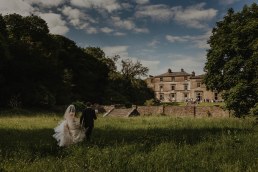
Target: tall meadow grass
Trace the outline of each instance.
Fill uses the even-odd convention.
[[[253,118],[240,119],[230,118],[182,118],[162,116],[148,117],[116,118],[99,116],[96,122],[91,142],[84,142],[65,148],[58,147],[52,136],[54,133],[53,129],[62,118],[61,114],[50,113],[46,114],[24,115],[6,114],[0,117],[0,171],[98,171],[102,172],[113,171],[188,171],[256,171],[258,167],[258,126]]]

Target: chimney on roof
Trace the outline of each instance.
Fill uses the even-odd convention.
[[[193,70],[192,72],[192,76],[195,76],[195,72]]]
[[[184,72],[184,70],[185,69],[181,68],[181,72]]]
[[[172,73],[172,71],[169,67],[168,72],[168,73]]]

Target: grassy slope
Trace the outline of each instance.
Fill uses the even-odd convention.
[[[56,146],[56,142],[52,137],[53,129],[62,118],[55,114],[38,114],[35,116],[6,116],[0,117],[0,170],[13,171],[79,171],[85,170],[90,171],[182,171],[255,171],[258,167],[258,130],[253,119],[220,119],[210,118],[196,119],[192,118],[154,117],[139,117],[123,119],[119,118],[107,118],[99,117],[93,132],[93,139],[91,143],[81,143],[65,148],[60,148]]]

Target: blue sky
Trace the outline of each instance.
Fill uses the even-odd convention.
[[[166,72],[169,67],[173,71],[178,71],[183,67],[188,74],[194,71],[198,74],[204,74],[203,69],[206,59],[206,50],[210,47],[206,42],[211,34],[211,30],[215,25],[217,21],[222,20],[228,9],[232,8],[236,11],[240,11],[245,4],[249,5],[258,1],[252,0],[149,0],[51,0],[0,0],[0,13],[4,15],[13,13],[17,13],[25,16],[33,14],[41,16],[48,24],[51,33],[63,35],[76,42],[78,46],[83,47],[93,46],[102,48],[107,56],[119,55],[123,58],[131,58],[134,60],[138,60],[145,66],[149,67],[149,75],[158,75]]]

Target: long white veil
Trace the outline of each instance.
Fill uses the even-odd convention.
[[[72,117],[75,117],[70,115],[71,113],[75,114],[76,110],[75,111],[75,106],[73,105],[69,105],[66,110],[64,114],[64,118],[68,120],[69,119]]]

